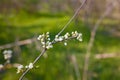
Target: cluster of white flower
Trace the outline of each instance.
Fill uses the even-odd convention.
[[[68,33],[67,32],[64,36],[60,36],[56,35],[55,37],[55,41],[58,42],[60,42],[64,40],[69,38],[70,34]]]
[[[6,50],[4,51],[3,52],[5,61],[6,60],[7,60],[11,58],[12,56],[12,51],[10,50]]]
[[[50,39],[49,32],[45,33],[46,34],[39,35],[37,39],[41,42],[42,46],[44,49],[48,49],[53,48],[53,44],[55,44],[55,43],[64,41],[64,45],[67,46],[67,42],[66,41],[70,39],[76,39],[80,41],[82,41],[82,34],[77,32],[77,31],[73,32],[71,34],[67,33],[63,36],[56,35],[54,39],[55,40],[50,41]],[[17,73],[19,73],[25,70],[26,70],[25,73],[26,75],[26,71],[32,69],[34,67],[33,63],[28,63],[30,64],[25,66],[21,65],[17,66]],[[10,55],[6,57],[5,55],[5,59],[10,58],[12,57]],[[5,51],[4,54],[5,54],[9,52],[9,54],[11,54],[11,52],[7,51]],[[40,58],[39,56],[35,59]]]
[[[77,31],[73,32],[72,31],[71,35],[68,33],[67,32],[64,36],[60,36],[56,35],[55,37],[55,41],[58,42],[72,38],[76,38],[77,40],[82,41],[82,34],[77,32]],[[66,43],[65,42],[65,44],[66,44]]]
[[[76,40],[82,41],[82,33],[78,33],[77,31],[73,32],[72,33],[72,37],[76,37],[78,39]]]
[[[24,69],[29,68],[27,69],[32,69],[33,67],[33,63],[28,63],[30,64],[25,66],[21,65],[17,66],[17,73],[19,73],[23,71]]]
[[[76,38],[77,40],[82,41],[82,34],[77,32],[77,31],[73,32],[71,34],[67,33],[63,36],[60,36],[56,35],[53,43],[56,42],[54,43],[58,42],[66,41],[67,40],[72,38]],[[45,34],[39,35],[38,40],[40,40],[43,47],[44,48],[49,49],[53,47],[52,42],[50,42],[49,32],[48,32]],[[64,42],[65,47],[67,44],[68,43]]]
[[[49,49],[53,47],[52,43],[50,41],[49,32],[48,32],[45,34],[39,35],[38,40],[40,40],[43,48]]]

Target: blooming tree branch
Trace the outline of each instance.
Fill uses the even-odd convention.
[[[67,45],[66,41],[70,40],[71,39],[76,39],[81,42],[82,40],[82,34],[77,32],[76,30],[74,33],[73,31],[70,35],[70,33],[66,33],[64,36],[60,36],[56,35],[54,40],[52,42],[50,39],[49,32],[48,32],[45,34],[39,35],[37,39],[39,40],[43,48],[43,50],[37,58],[31,63],[28,64],[30,65],[22,66],[24,65],[19,65],[17,69],[17,73],[23,72],[22,76],[18,79],[21,80],[22,80],[25,75],[28,71],[34,67],[34,65],[40,58],[48,49],[53,48],[53,45],[59,42],[64,42],[65,47]]]
[[[28,71],[34,67],[34,65],[40,58],[48,49],[53,48],[53,44],[60,42],[64,42],[64,45],[67,46],[67,45],[66,41],[72,39],[77,39],[78,41],[82,41],[82,34],[77,32],[77,31],[70,33],[72,34],[66,33],[64,36],[60,36],[62,32],[66,29],[71,22],[77,15],[86,2],[88,0],[84,0],[82,4],[80,6],[76,11],[74,15],[72,17],[62,29],[55,37],[51,42],[51,40],[49,34],[49,32],[48,32],[45,34],[39,35],[37,39],[41,42],[43,49],[42,51],[34,61],[28,65],[26,66],[28,67],[20,65],[18,68],[18,72],[17,70],[18,74],[20,72],[24,70],[22,69],[25,69],[23,73],[20,77],[19,80],[22,80],[25,75]]]

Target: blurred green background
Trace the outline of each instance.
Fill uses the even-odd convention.
[[[32,38],[37,38],[38,35],[46,32],[50,32],[51,39],[53,39],[55,35],[59,32],[72,16],[76,10],[82,2],[82,0],[0,0],[0,46],[7,44]],[[66,33],[67,32],[71,32],[77,30],[77,31],[82,33],[83,35],[83,42],[79,42],[75,40],[71,40],[67,42],[69,44],[66,46],[62,43],[55,44],[53,48],[47,51],[45,55],[37,62],[36,66],[40,66],[37,68],[32,69],[25,77],[24,80],[81,80],[82,75],[83,71],[84,59],[86,51],[90,37],[90,33],[99,17],[106,11],[107,5],[110,1],[111,0],[88,0],[87,4],[81,9],[80,13],[70,24],[65,30],[62,34]],[[120,58],[118,54],[120,53],[120,9],[119,2],[116,0],[111,3],[115,4],[114,8],[113,9],[110,14],[105,17],[99,26],[98,31],[97,29],[95,40],[92,48],[91,53],[88,75],[88,80],[120,80]],[[0,64],[4,64],[5,62],[2,52],[7,49],[11,49],[13,51],[13,55],[11,60],[11,64],[18,63],[25,65],[31,62],[38,56],[40,52],[39,47],[39,42],[33,42],[33,43],[25,45],[19,46],[9,47],[11,48],[0,49]],[[16,68],[9,68],[9,67],[2,70],[0,70],[0,80],[18,80],[21,74],[16,74]],[[104,53],[111,54],[117,54],[117,56],[104,58],[104,59],[100,58],[100,59],[95,58],[95,55],[100,54],[106,54]],[[75,65],[77,65],[78,69],[79,76],[76,75],[76,69]]]

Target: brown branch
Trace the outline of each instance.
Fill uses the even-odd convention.
[[[104,59],[109,58],[120,57],[120,53],[105,53],[101,54],[97,54],[93,57],[96,59]]]
[[[62,29],[57,35],[59,36],[68,26],[72,21],[78,14],[79,12],[85,4],[87,1],[88,0],[84,0],[83,2],[82,0],[82,3],[75,12],[74,14],[70,19],[65,25]]]
[[[17,63],[8,63],[6,64],[5,62],[4,64],[0,64],[1,65],[3,66],[1,67],[0,68],[0,72],[4,71],[5,70],[13,68],[16,68],[21,64]]]
[[[81,78],[78,65],[77,60],[75,55],[71,55],[70,58],[71,61],[74,67],[75,72],[76,74],[77,80],[81,80]]]
[[[106,10],[103,14],[98,20],[95,25],[92,31],[91,30],[91,35],[88,45],[86,52],[84,65],[83,74],[83,78],[82,76],[83,79],[81,80],[87,80],[87,76],[89,63],[89,59],[91,54],[91,50],[95,39],[96,32],[99,26],[102,21],[111,11],[113,7],[113,4],[111,3],[109,3],[109,5]]]
[[[16,42],[3,45],[0,45],[0,49],[4,49],[9,48],[16,46],[18,46],[30,44],[34,42],[35,42],[35,38],[30,38],[32,39],[21,40],[23,41],[18,41]]]
[[[46,49],[43,49],[41,53],[39,54],[37,58],[36,57],[34,61],[33,62],[33,66],[40,58],[46,51]],[[31,68],[27,68],[20,77],[19,80],[22,80],[23,78],[30,69]]]

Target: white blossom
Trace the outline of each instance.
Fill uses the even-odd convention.
[[[37,39],[40,40],[42,36],[40,34]]]
[[[45,34],[41,34],[43,35],[39,35],[37,39],[41,41],[43,41]]]
[[[59,41],[62,41],[63,39],[63,37],[61,35],[59,38]]]
[[[12,50],[5,50],[3,51],[4,57],[4,59],[10,59],[12,56]]]
[[[82,34],[77,32],[78,31],[75,31],[71,33],[71,36],[68,32],[63,36],[56,35],[54,41],[57,42],[58,42],[66,41],[66,40],[75,38],[80,41],[82,41]],[[49,34],[49,32],[45,33],[47,34],[43,34],[38,36],[38,41],[39,39],[41,43],[43,48],[49,49],[54,47],[53,46],[52,43],[54,43],[49,40],[51,40]],[[67,43],[65,42],[64,44],[66,47]]]
[[[28,68],[31,69],[33,68],[33,63],[29,63]]]
[[[45,46],[45,42],[41,42],[43,46],[44,44]]]
[[[81,37],[80,39],[77,40],[82,41],[83,41]]]
[[[28,68],[28,66],[25,66],[25,68]]]
[[[63,38],[63,36],[58,36],[60,37],[55,37],[55,41],[58,42],[59,41],[63,41],[64,36]]]
[[[82,34],[80,32],[77,37],[77,40],[82,41]]]
[[[46,46],[47,49],[53,48],[53,46],[51,45]]]
[[[67,43],[65,41],[64,45],[67,46]]]
[[[4,67],[1,63],[0,65],[0,70]]]
[[[53,48],[53,46],[51,42],[49,41],[47,41],[46,44],[46,48],[48,49]]]
[[[23,69],[27,68],[32,69],[33,67],[33,63],[28,63],[30,64],[25,66],[25,67],[22,65],[17,66],[17,73],[21,73],[19,72],[23,71]]]
[[[55,40],[56,42],[60,40],[56,37]]]
[[[49,32],[45,33],[48,35],[49,35]]]
[[[67,32],[64,36],[65,39],[69,39],[67,38],[71,35],[68,33]]]
[[[73,32],[72,33],[72,37],[77,37],[78,33],[77,31]]]
[[[24,66],[23,65],[19,65],[17,68],[17,73],[19,73],[23,70]]]
[[[50,41],[50,38],[47,39]]]
[[[58,38],[58,35],[54,36],[57,38]]]

